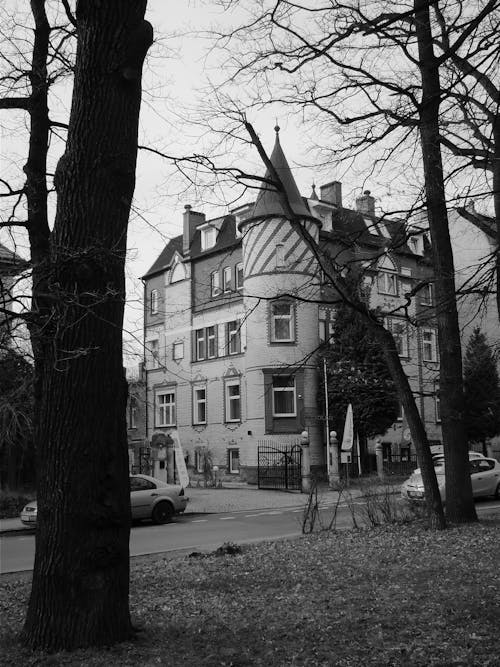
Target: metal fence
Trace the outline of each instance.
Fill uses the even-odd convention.
[[[385,457],[384,456],[383,465],[384,473],[388,475],[410,475],[418,466],[417,458],[416,455],[405,455],[393,454],[391,453]]]
[[[301,490],[301,473],[302,449],[299,444],[291,444],[279,443],[271,441],[260,441],[258,444],[258,489],[276,489]]]

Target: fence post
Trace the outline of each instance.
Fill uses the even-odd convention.
[[[330,450],[329,454],[331,458],[329,462],[329,489],[338,489],[339,484],[340,480],[339,468],[338,455],[338,444],[337,433],[333,429],[330,433]]]
[[[380,439],[377,439],[375,446],[376,462],[377,472],[379,479],[384,480],[383,459],[383,448]]]
[[[309,444],[309,435],[306,430],[301,433],[302,458],[301,481],[301,493],[310,493],[311,489],[310,455]]]

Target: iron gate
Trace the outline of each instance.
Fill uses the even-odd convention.
[[[300,445],[285,445],[278,443],[263,442],[258,444],[258,489],[276,489],[301,490],[301,471],[302,449]]]

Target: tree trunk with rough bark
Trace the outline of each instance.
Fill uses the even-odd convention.
[[[440,145],[439,124],[440,87],[438,62],[435,58],[428,0],[414,0],[416,30],[422,86],[422,98],[420,106],[420,132],[424,172],[426,201],[432,245],[440,360],[440,389],[443,441],[446,464],[446,513],[449,521],[459,523],[475,521],[477,517],[473,500],[468,459],[468,445],[463,421],[464,407],[461,344],[455,293],[454,264],[449,232]]]
[[[134,188],[143,59],[152,41],[152,28],[144,19],[146,0],[109,0],[104,3],[79,0],[76,13],[78,40],[73,97],[66,150],[57,167],[55,181],[58,198],[55,225],[51,235],[42,295],[34,284],[34,304],[38,298],[44,303],[43,319],[37,323],[36,340],[38,417],[36,427],[38,490],[38,520],[32,589],[22,640],[32,648],[49,651],[110,644],[130,638],[133,634],[128,605],[130,510],[125,412],[127,389],[122,362],[122,328],[125,292],[124,268],[128,220]]]

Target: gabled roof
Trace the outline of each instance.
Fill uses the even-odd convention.
[[[287,195],[288,200],[294,214],[300,217],[310,217],[311,215],[306,204],[301,196],[279,141],[279,126],[275,126],[276,136],[275,144],[271,155],[270,160],[280,179]],[[278,216],[286,216],[278,191],[273,185],[267,183],[263,183],[256,201],[251,217]],[[272,176],[267,169],[264,178],[273,181]]]
[[[15,273],[22,270],[27,266],[27,262],[19,257],[16,253],[10,250],[1,244],[0,245],[0,271],[11,273]]]
[[[495,221],[492,217],[485,216],[473,210],[472,211],[464,207],[457,207],[457,212],[464,218],[480,229],[481,231],[492,239],[496,239],[496,228]]]
[[[169,267],[176,252],[180,253],[182,256],[183,244],[183,234],[175,237],[170,240],[160,254],[148,271],[141,278],[145,279],[163,271]]]

